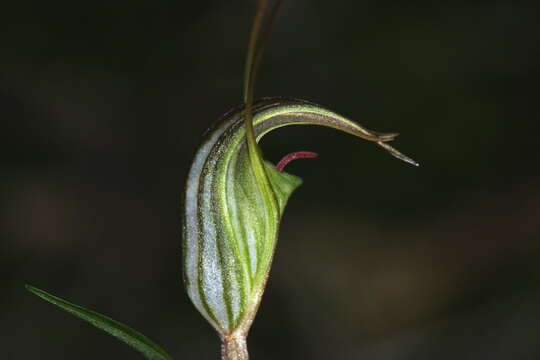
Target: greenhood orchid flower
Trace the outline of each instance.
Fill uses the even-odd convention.
[[[411,163],[415,163],[386,143],[397,134],[382,134],[371,131],[333,112],[306,101],[281,98],[264,98],[253,105],[253,133],[255,141],[249,142],[246,131],[245,108],[241,107],[226,114],[207,134],[195,156],[188,177],[185,196],[183,233],[184,279],[189,296],[196,307],[223,338],[245,338],[258,308],[269,272],[276,244],[280,220],[290,195],[303,182],[300,178],[282,171],[287,162],[299,157],[315,157],[314,153],[299,152],[288,155],[277,166],[263,159],[256,141],[269,132],[280,127],[291,125],[318,125],[333,128],[376,143],[397,157]]]

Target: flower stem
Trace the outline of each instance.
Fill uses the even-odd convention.
[[[246,337],[243,335],[232,334],[232,335],[222,337],[222,343],[221,348],[222,360],[249,360],[249,356],[247,350]]]

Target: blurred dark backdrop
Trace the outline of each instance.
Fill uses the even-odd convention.
[[[294,162],[287,170],[306,180],[287,207],[273,269],[263,303],[248,341],[253,359],[540,359],[540,175],[538,143],[539,121],[540,15],[538,1],[352,1],[286,0],[259,76],[257,96],[291,96],[314,101],[350,117],[373,130],[402,132],[395,145],[421,163],[420,169],[401,163],[371,144],[324,128],[294,127],[272,133],[261,142],[267,158],[276,162],[285,153],[304,149],[320,152],[320,159]],[[26,293],[25,282],[106,314],[145,333],[179,359],[218,359],[218,339],[191,305],[181,283],[180,199],[189,164],[203,131],[226,110],[240,102],[244,53],[254,6],[253,1],[96,1],[90,2],[21,0],[3,3],[0,15],[1,212],[0,217],[1,294],[0,346],[6,359],[141,359],[140,355],[112,338]]]

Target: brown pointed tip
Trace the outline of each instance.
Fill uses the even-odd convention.
[[[414,166],[419,167],[420,164],[411,158],[406,156],[402,154],[400,155],[402,156],[397,156],[393,154],[391,154],[401,160],[406,162]]]
[[[396,149],[389,145],[383,142],[378,142],[377,144],[382,147],[386,150],[393,156],[405,162],[418,167],[420,164],[411,158],[403,154]]]
[[[399,133],[382,133],[370,131],[378,137],[380,141],[384,141],[385,142],[394,140],[398,135],[399,137]]]

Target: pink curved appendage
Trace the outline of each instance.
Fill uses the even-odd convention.
[[[294,160],[304,158],[314,158],[318,157],[318,154],[313,152],[304,151],[300,151],[298,152],[294,152],[289,154],[285,156],[280,160],[276,166],[276,170],[279,172],[283,171],[284,167],[289,163]]]

